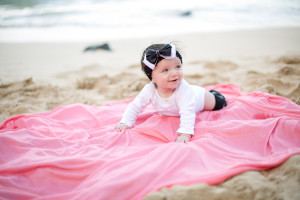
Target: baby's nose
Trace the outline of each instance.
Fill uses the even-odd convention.
[[[174,69],[171,71],[171,75],[177,75],[178,74],[178,70],[176,69]]]

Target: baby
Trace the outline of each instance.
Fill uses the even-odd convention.
[[[219,110],[227,105],[226,101],[223,95],[218,92],[213,90],[207,92],[203,87],[196,85],[191,85],[183,79],[183,74],[182,57],[173,44],[153,44],[144,50],[141,61],[142,69],[151,82],[144,86],[144,87],[134,100],[129,104],[120,122],[116,127],[117,130],[122,131],[131,128],[135,122],[137,117],[150,102],[155,110],[159,112],[161,115],[172,116],[176,116],[180,117],[180,126],[177,132],[178,136],[175,142],[188,142],[194,134],[194,126],[196,113],[203,111]]]

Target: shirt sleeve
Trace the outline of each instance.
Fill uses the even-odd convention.
[[[148,83],[150,84],[145,85],[143,89],[141,91],[131,103],[130,102],[127,108],[123,114],[123,116],[120,122],[121,123],[123,123],[129,126],[130,128],[134,124],[138,116],[143,110],[150,102],[151,97],[153,94],[154,90],[154,86],[152,83]]]
[[[180,119],[180,127],[177,131],[177,133],[183,133],[187,134],[194,135],[194,131],[195,117],[196,115],[195,110],[196,100],[194,92],[192,88],[188,83],[183,80],[182,83],[184,85],[180,85],[177,96],[178,101],[177,99],[179,109]]]

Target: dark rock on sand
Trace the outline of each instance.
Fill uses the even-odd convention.
[[[111,49],[108,43],[106,43],[99,45],[95,45],[89,46],[84,49],[84,52],[88,51],[92,51],[101,50],[111,51]]]
[[[187,16],[191,16],[192,15],[192,11],[187,11],[180,13],[180,16],[187,17]]]

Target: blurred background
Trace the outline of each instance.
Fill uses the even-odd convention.
[[[76,42],[102,40],[139,38],[155,36],[160,36],[199,32],[207,32],[254,29],[276,27],[291,27],[300,25],[300,0],[245,0],[241,1],[233,0],[186,0],[182,1],[168,0],[53,0],[0,0],[0,42]]]

